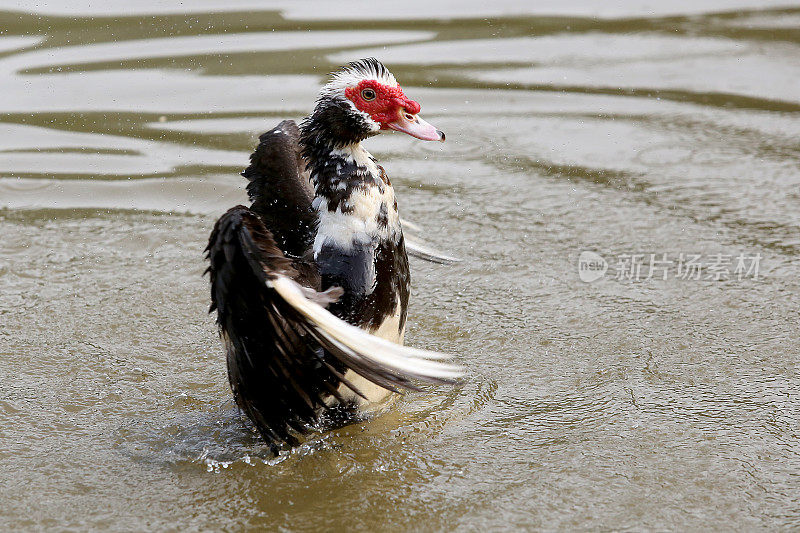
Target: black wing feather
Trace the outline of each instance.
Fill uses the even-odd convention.
[[[341,381],[325,361],[323,352],[298,322],[287,318],[287,306],[265,283],[272,277],[279,274],[294,278],[298,275],[291,261],[285,257],[258,216],[244,206],[236,206],[221,217],[212,232],[207,251],[210,263],[212,311],[217,310],[217,321],[226,344],[229,378],[237,403],[255,424],[268,443],[276,444],[297,442],[291,432],[302,432],[305,425],[316,423],[319,409],[325,405],[325,398]],[[323,293],[318,293],[323,304],[326,297]]]
[[[247,192],[252,203],[251,209],[261,217],[265,225],[270,231],[279,248],[291,256],[301,256],[306,252],[314,238],[314,232],[317,216],[312,207],[314,193],[300,153],[299,141],[300,133],[297,124],[291,120],[285,120],[269,131],[259,136],[259,144],[250,158],[250,166],[241,174],[248,179]]]

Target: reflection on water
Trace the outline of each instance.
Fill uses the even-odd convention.
[[[0,3],[0,344],[1,529],[237,529],[247,527],[302,529],[795,529],[800,526],[797,351],[800,153],[797,79],[800,74],[800,11],[795,2],[738,0],[646,2],[460,2],[458,8],[416,0],[399,4],[302,2],[198,1],[183,5],[146,1]],[[410,394],[383,415],[338,430],[314,434],[301,446],[272,459],[232,406],[221,352],[208,308],[201,249],[216,215],[244,199],[241,171],[258,133],[309,111],[323,76],[339,63],[372,54],[386,62],[426,115],[449,135],[447,143],[436,146],[389,134],[368,142],[391,176],[405,217],[422,225],[429,241],[467,261],[451,268],[415,262],[409,341],[418,346],[460,352],[471,374],[463,385]],[[581,251],[762,254],[760,279],[743,281],[580,282],[575,264]]]

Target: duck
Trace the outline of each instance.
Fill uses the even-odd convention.
[[[211,305],[225,350],[229,383],[237,405],[273,450],[296,445],[324,420],[353,420],[376,409],[404,390],[418,390],[421,383],[454,384],[463,376],[463,368],[449,355],[404,345],[411,281],[408,252],[394,189],[385,170],[361,143],[366,139],[391,130],[425,141],[445,142],[445,134],[420,117],[421,104],[407,97],[391,72],[376,58],[365,58],[348,64],[333,72],[319,93],[313,110],[300,124],[288,119],[261,135],[244,173],[250,206],[235,205],[216,221],[205,250],[210,280]],[[454,259],[422,245],[412,247],[422,259],[444,263]]]

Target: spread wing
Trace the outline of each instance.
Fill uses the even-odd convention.
[[[241,174],[248,179],[247,192],[252,203],[251,209],[260,216],[266,226],[271,232],[280,249],[293,256],[302,256],[312,244],[317,216],[312,207],[314,193],[304,161],[301,156],[299,144],[300,132],[296,123],[291,120],[285,120],[269,131],[259,136],[259,144],[250,157],[250,166]]]
[[[413,381],[419,380],[437,383],[454,381],[461,375],[460,368],[446,362],[448,355],[400,346],[373,336],[333,316],[323,308],[338,296],[337,291],[317,292],[319,285],[318,274],[301,260],[291,260],[284,255],[271,232],[267,230],[259,215],[244,206],[237,206],[221,217],[212,232],[207,250],[211,280],[212,311],[217,310],[217,321],[226,346],[230,382],[238,403],[268,442],[275,444],[296,442],[293,432],[302,433],[306,426],[315,422],[320,411],[331,397],[341,399],[338,388],[343,384],[359,394],[358,390],[343,377],[348,368],[385,389],[414,388]]]

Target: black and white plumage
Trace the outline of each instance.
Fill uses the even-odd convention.
[[[418,117],[419,104],[406,98],[391,74],[379,61],[371,59],[354,62],[335,74],[322,89],[313,112],[299,126],[287,120],[263,135],[244,173],[251,207],[236,206],[223,215],[214,227],[207,249],[211,286],[211,310],[217,312],[217,320],[226,349],[229,378],[237,403],[271,446],[291,445],[328,410],[362,408],[404,388],[415,388],[414,382],[452,383],[462,372],[442,354],[402,346],[410,288],[408,255],[393,189],[385,171],[361,145],[363,139],[389,128],[428,140],[444,140],[444,135]],[[442,263],[451,260],[425,248],[419,255]]]

